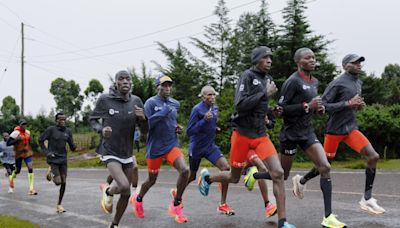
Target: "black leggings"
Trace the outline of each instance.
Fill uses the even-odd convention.
[[[4,163],[3,166],[4,166],[6,170],[8,175],[11,175],[12,173],[15,169],[15,168],[14,164],[10,164]]]

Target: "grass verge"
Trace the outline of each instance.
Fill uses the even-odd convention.
[[[11,227],[16,228],[40,228],[40,226],[32,223],[26,220],[21,220],[15,217],[11,216],[0,216],[0,228],[7,228]]]

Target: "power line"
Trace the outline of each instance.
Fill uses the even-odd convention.
[[[157,46],[157,44],[150,44],[144,46],[128,49],[121,50],[117,51],[110,52],[87,57],[74,58],[58,60],[42,61],[31,61],[31,62],[36,63],[40,63],[59,62],[64,62],[80,60],[88,58],[92,58],[104,56],[113,55],[128,52],[139,50],[151,47]],[[203,33],[205,32],[200,32],[194,34],[177,38],[174,39],[161,42],[162,43],[168,43],[176,41],[182,39],[189,38]]]
[[[209,18],[215,16],[215,14],[205,16],[201,17],[179,24],[175,25],[162,29],[147,33],[130,38],[122,40],[104,44],[82,49],[64,52],[58,53],[56,53],[52,55],[47,55],[50,56],[54,56],[59,55],[68,54],[85,51],[101,48],[127,42],[130,41],[139,39],[154,35],[160,33],[172,30],[176,28],[180,27]],[[254,1],[248,2],[231,8],[231,10],[233,10],[244,7],[245,6],[250,5],[256,2],[258,2],[261,0],[256,0]],[[39,56],[42,57],[44,56]]]
[[[10,56],[8,60],[1,76],[0,81],[0,86],[2,83],[2,81],[8,69],[8,66],[11,62],[11,60],[14,55],[14,53],[16,49],[18,43],[20,39],[19,37],[18,37],[15,43]]]

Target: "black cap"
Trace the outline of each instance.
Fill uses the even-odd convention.
[[[27,123],[28,122],[24,119],[20,119],[19,121],[19,125],[26,125]]]
[[[263,57],[268,56],[272,56],[272,52],[270,48],[265,46],[260,46],[253,49],[251,55],[251,61],[252,65],[256,65]]]
[[[352,63],[358,61],[362,62],[366,60],[365,59],[363,56],[360,56],[356,54],[349,54],[345,56],[342,61],[342,66],[344,66],[349,63]]]

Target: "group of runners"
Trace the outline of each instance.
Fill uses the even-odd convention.
[[[177,116],[180,106],[179,102],[171,97],[173,80],[167,75],[156,78],[157,94],[143,103],[140,98],[131,93],[132,83],[130,75],[127,71],[119,71],[115,76],[115,83],[109,88],[109,93],[101,95],[89,119],[91,125],[101,136],[101,141],[96,151],[106,165],[109,175],[104,183],[100,185],[102,210],[110,215],[113,211],[113,195],[120,195],[116,205],[114,217],[110,227],[117,227],[129,202],[132,206],[134,215],[138,218],[145,218],[145,195],[156,182],[162,162],[166,161],[178,171],[176,187],[170,190],[172,200],[168,208],[169,214],[179,223],[189,222],[183,211],[182,197],[188,184],[196,179],[202,157],[208,160],[221,171],[211,174],[207,169],[203,168],[198,179],[199,192],[207,197],[211,183],[219,183],[221,192],[221,201],[217,208],[218,212],[233,216],[235,212],[227,202],[228,184],[238,182],[243,174],[246,188],[251,191],[258,180],[265,207],[266,218],[277,214],[279,228],[289,228],[296,227],[287,221],[285,205],[285,189],[284,182],[289,176],[292,162],[299,146],[316,166],[303,176],[296,175],[292,178],[294,195],[299,199],[303,199],[306,182],[319,175],[324,207],[322,226],[332,228],[347,227],[332,212],[332,182],[330,176],[330,164],[335,156],[339,143],[343,141],[367,160],[365,192],[359,203],[362,210],[381,215],[385,211],[372,196],[372,189],[376,171],[376,166],[379,156],[368,140],[358,129],[356,121],[356,113],[366,105],[362,97],[359,75],[364,57],[354,54],[346,55],[341,63],[345,72],[329,83],[322,96],[318,96],[318,80],[312,76],[316,63],[315,55],[310,48],[299,48],[293,56],[298,69],[284,83],[281,89],[278,107],[269,107],[269,100],[278,90],[269,71],[271,67],[273,54],[270,48],[263,46],[255,48],[251,54],[251,67],[242,74],[237,83],[234,104],[234,111],[230,123],[232,130],[230,154],[230,162],[224,157],[215,142],[215,135],[221,130],[217,127],[218,109],[216,102],[217,94],[213,87],[206,85],[200,91],[201,102],[193,107],[186,131],[191,141],[188,149],[189,165],[185,162],[184,156],[179,147],[177,135],[183,133],[183,127],[177,123]],[[76,147],[70,130],[65,127],[65,115],[59,112],[56,116],[56,126],[49,127],[40,137],[39,142],[42,149],[46,154],[50,166],[46,178],[61,186],[57,206],[57,213],[66,212],[61,205],[66,185],[67,167],[66,144],[74,151]],[[33,187],[32,150],[29,146],[29,132],[26,128],[26,120],[21,120],[10,136],[3,132],[4,143],[0,145],[0,151],[9,179],[9,191],[12,192],[15,176],[20,172],[22,160],[26,163],[29,173],[29,194],[37,194]],[[141,185],[139,193],[135,191],[138,184],[138,170],[136,160],[133,154],[135,138],[139,138],[137,130],[139,126],[147,133],[146,154],[148,177]],[[311,121],[313,114],[329,115],[323,146],[314,133]],[[266,130],[273,128],[276,117],[283,117],[284,122],[280,135],[280,152],[279,156]],[[266,181],[272,180],[276,205],[269,201]],[[10,145],[14,145],[16,169],[13,165],[14,160],[11,156]],[[131,185],[134,190],[131,196]]]

